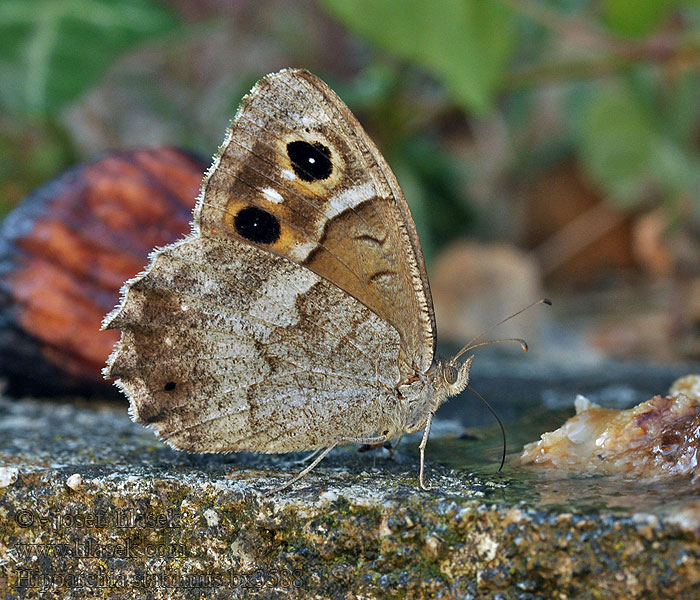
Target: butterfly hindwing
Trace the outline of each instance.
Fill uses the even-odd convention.
[[[310,270],[286,259],[233,239],[223,241],[194,235],[155,253],[147,272],[129,282],[121,306],[105,320],[105,327],[122,329],[123,337],[108,363],[105,375],[118,378],[118,385],[130,396],[132,418],[154,427],[162,438],[178,448],[199,452],[243,450],[277,452],[327,447],[340,437],[371,436],[385,428],[381,399],[398,381],[399,336],[395,330],[362,304]]]

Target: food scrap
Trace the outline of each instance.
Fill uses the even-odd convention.
[[[700,375],[689,375],[676,380],[666,397],[658,395],[630,409],[622,410],[601,407],[580,395],[575,400],[576,414],[557,430],[543,434],[539,440],[524,447],[519,460],[521,464],[529,464],[549,470],[555,475],[588,474],[620,474],[649,479],[659,479],[687,475],[699,478],[698,459],[700,443]]]

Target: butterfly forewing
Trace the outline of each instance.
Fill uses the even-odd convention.
[[[307,267],[361,301],[398,331],[401,338],[400,367],[403,380],[428,369],[433,361],[435,326],[431,299],[418,239],[406,204],[390,168],[349,110],[329,87],[307,71],[288,70],[263,78],[243,102],[228,136],[204,186],[197,214],[203,236],[219,237],[233,236],[244,242],[288,258]]]

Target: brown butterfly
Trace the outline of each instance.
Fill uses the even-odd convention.
[[[326,84],[306,70],[284,70],[261,79],[243,101],[203,183],[190,236],[154,252],[147,270],[125,284],[120,305],[104,319],[104,329],[120,328],[123,334],[104,371],[129,396],[132,419],[153,427],[166,442],[179,449],[198,452],[253,451],[271,453],[326,449],[289,484],[304,475],[340,443],[381,444],[404,434],[424,430],[420,451],[420,487],[424,485],[424,455],[433,416],[443,402],[466,389],[473,355],[459,362],[467,347],[449,361],[435,357],[436,324],[424,260],[413,219],[392,170],[348,108]]]

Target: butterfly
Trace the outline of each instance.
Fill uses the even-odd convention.
[[[433,418],[442,403],[466,389],[473,356],[460,360],[467,348],[448,360],[435,357],[436,323],[424,258],[412,215],[391,168],[345,104],[324,82],[306,70],[288,69],[262,78],[244,99],[203,182],[189,236],[153,252],[146,270],[124,284],[120,303],[104,320],[103,329],[121,328],[122,334],[103,372],[130,398],[130,417],[155,429],[160,437],[175,448],[195,452],[253,451],[266,453],[323,450],[314,461],[285,486],[306,474],[338,444],[351,443],[378,445],[421,429],[419,484],[424,489],[425,450]]]

